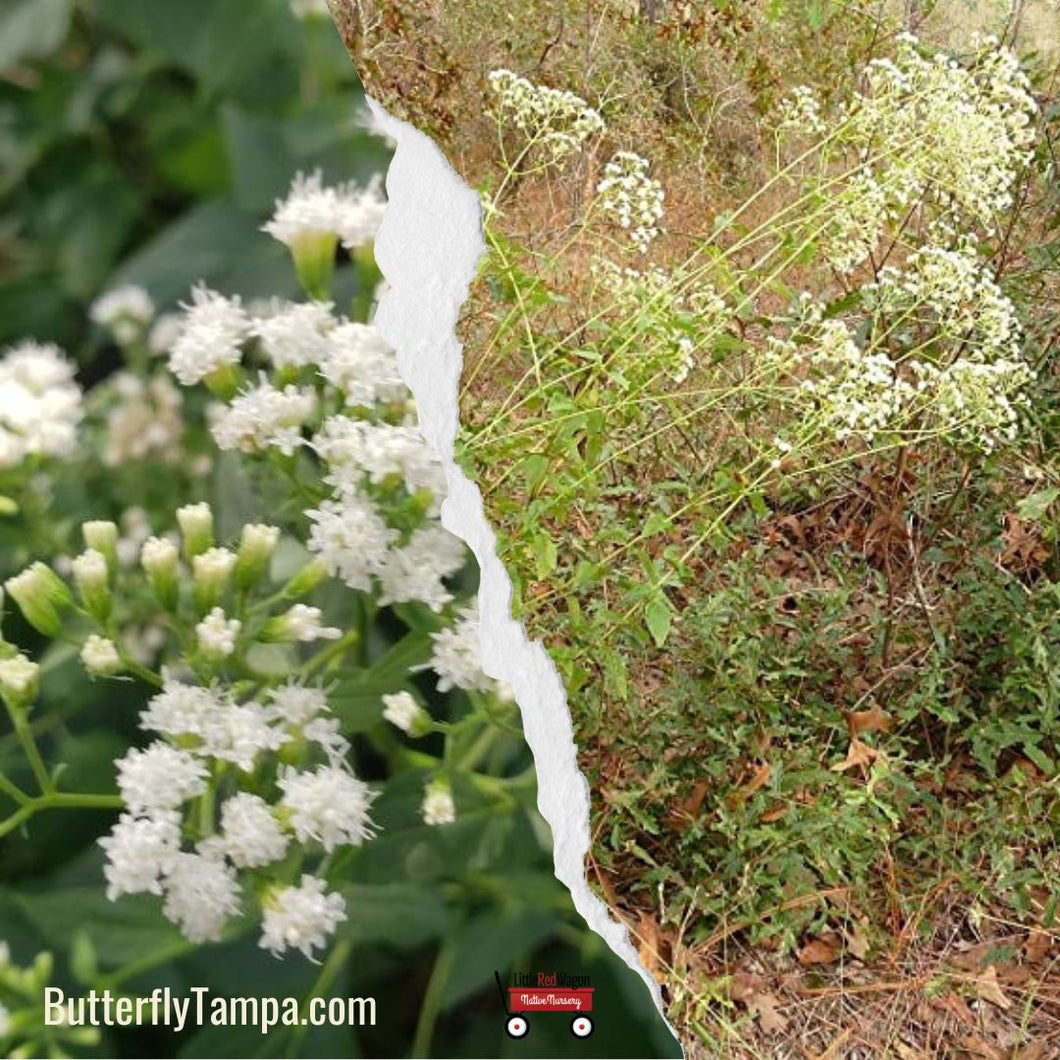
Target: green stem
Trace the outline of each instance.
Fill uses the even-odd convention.
[[[85,793],[66,793],[52,791],[24,802],[17,811],[0,822],[0,838],[9,833],[38,812],[49,809],[66,808],[89,809],[122,809],[126,805],[123,796]]]
[[[305,1002],[321,996],[331,987],[342,968],[348,961],[352,951],[352,941],[342,940],[335,944],[305,998]],[[289,1058],[302,1055],[297,1047],[306,1034],[307,1024],[297,1025],[291,1035],[286,1054]]]
[[[455,947],[447,939],[440,948],[423,998],[410,1055],[415,1058],[422,1058],[430,1055],[430,1046],[441,1007],[442,996],[451,971],[455,955]]]
[[[15,713],[12,718],[17,736],[43,795],[48,795],[54,792],[54,786],[24,716]]]

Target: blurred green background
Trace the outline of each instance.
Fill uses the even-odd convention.
[[[296,171],[322,168],[326,179],[364,182],[385,169],[391,148],[364,128],[363,93],[333,24],[319,11],[300,18],[287,0],[0,0],[0,348],[25,337],[55,341],[78,361],[85,385],[104,379],[121,361],[104,332],[88,323],[88,307],[101,292],[128,281],[143,284],[162,311],[174,308],[197,280],[243,297],[296,295],[287,251],[258,230]],[[410,775],[408,792],[395,791],[379,806],[383,835],[357,864],[364,902],[350,914],[356,954],[326,993],[378,996],[381,1025],[361,1031],[331,1028],[263,1036],[256,1029],[211,1028],[181,1035],[150,1028],[108,1033],[86,1056],[322,1056],[401,1055],[409,1050],[441,952],[450,966],[444,988],[435,994],[432,1056],[680,1056],[642,983],[586,927],[552,873],[550,842],[532,816],[500,822],[471,817],[454,830],[442,863],[421,866],[417,885],[387,883],[407,875],[418,848],[420,778]],[[77,994],[80,965],[127,966],[123,986],[136,991],[201,984],[230,995],[305,995],[321,970],[301,960],[277,961],[263,955],[251,939],[194,950],[160,915],[155,900],[107,902],[96,839],[111,823],[107,814],[52,812],[0,841],[0,935],[21,965],[45,948],[56,956],[52,982]],[[113,760],[127,743],[134,691],[87,680],[68,652],[45,670],[45,692],[82,720],[59,734],[72,776],[94,788],[107,783]],[[507,1039],[492,972],[555,970],[591,975],[597,988],[597,1032],[586,1042],[572,1038],[565,1015],[538,1016],[524,1041]],[[10,756],[9,736],[0,736],[0,763]]]

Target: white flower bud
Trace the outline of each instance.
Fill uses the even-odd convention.
[[[0,661],[0,693],[9,707],[16,708],[28,706],[36,697],[39,689],[40,673],[40,666],[21,654]]]
[[[240,588],[248,589],[265,574],[279,538],[279,529],[265,524],[246,524],[242,530],[235,572],[235,579]]]
[[[236,555],[227,549],[213,547],[193,557],[194,594],[196,606],[200,613],[204,613],[216,604],[226,589],[236,562]]]
[[[123,664],[115,644],[106,638],[93,634],[86,639],[80,653],[80,657],[87,670],[95,676],[111,676],[123,670]]]
[[[427,785],[423,802],[421,808],[421,813],[425,824],[432,826],[441,826],[451,824],[455,821],[455,807],[449,783],[438,777]]]
[[[144,543],[141,550],[141,564],[158,599],[166,609],[171,611],[176,608],[179,593],[177,577],[178,552],[176,547],[168,538],[150,537]]]
[[[396,693],[383,695],[382,700],[384,705],[383,718],[399,729],[413,736],[422,735],[426,728],[429,720],[424,710],[409,692],[404,691]]]
[[[238,619],[227,619],[224,611],[219,607],[214,607],[206,617],[196,625],[196,638],[203,655],[212,660],[220,660],[233,654],[242,624]]]
[[[117,566],[117,547],[119,536],[119,531],[117,525],[111,521],[98,520],[82,523],[82,534],[86,548],[95,550],[105,556],[109,568],[113,572]]]
[[[187,505],[177,509],[176,516],[183,538],[185,555],[189,559],[207,550],[214,545],[213,528],[213,514],[208,504],[202,503]]]
[[[38,561],[19,574],[7,580],[5,584],[7,591],[17,602],[28,622],[41,633],[53,638],[59,635],[63,625],[59,611],[73,605],[73,599],[67,587],[50,568]]]
[[[83,553],[72,561],[71,568],[84,607],[93,617],[102,622],[109,616],[111,608],[108,565],[104,554],[90,547]]]

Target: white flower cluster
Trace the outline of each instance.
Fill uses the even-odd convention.
[[[659,225],[664,213],[664,193],[660,183],[649,176],[650,162],[633,152],[620,151],[605,166],[603,179],[597,185],[601,208],[622,228],[628,231],[634,247],[641,253],[646,253],[651,243],[659,233]]]
[[[372,240],[381,222],[386,203],[382,196],[378,177],[363,189],[352,183],[335,186],[324,185],[321,172],[317,170],[309,175],[297,173],[286,198],[277,200],[273,216],[263,227],[264,231],[293,250],[303,241],[335,236],[347,250],[353,250]]]
[[[106,414],[106,430],[102,458],[106,467],[120,467],[130,462],[140,461],[153,457],[171,464],[178,462],[182,456],[181,442],[184,434],[181,393],[166,375],[158,375],[146,380],[130,372],[123,371],[116,374],[108,386],[117,400]]]
[[[77,428],[82,416],[82,391],[74,381],[74,370],[57,346],[26,340],[7,350],[0,361],[0,469],[14,467],[35,456],[68,457],[75,449]]]
[[[302,844],[304,857],[362,843],[374,834],[369,815],[373,793],[344,763],[348,747],[320,689],[291,683],[263,692],[259,700],[239,700],[229,689],[180,683],[170,675],[140,715],[141,727],[162,736],[144,750],[132,749],[117,763],[118,785],[127,807],[110,834],[99,841],[107,855],[105,871],[111,901],[125,894],[150,893],[163,896],[163,912],[194,942],[220,939],[227,923],[245,908],[239,872],[273,865],[286,857],[292,844]],[[262,945],[278,956],[295,947],[311,958],[346,916],[342,896],[326,892],[323,880],[304,874],[300,886],[271,886],[262,904]],[[278,765],[278,755],[303,754],[310,746],[324,759],[313,766]],[[226,765],[236,787],[217,807],[211,793]],[[271,802],[264,797],[270,775],[275,777]]]
[[[182,304],[184,314],[179,332],[168,351],[170,369],[184,385],[192,385],[231,365],[238,363],[242,355],[242,345],[250,333],[250,319],[238,297],[230,300],[200,284],[193,289],[191,304]]]
[[[467,562],[465,545],[442,528],[438,519],[446,488],[443,468],[414,423],[407,389],[398,371],[395,354],[372,326],[333,317],[329,303],[271,304],[265,316],[253,319],[237,304],[199,286],[189,307],[181,338],[170,353],[171,368],[184,380],[204,377],[223,363],[235,372],[253,338],[279,373],[295,374],[302,382],[279,386],[263,371],[257,385],[240,391],[228,405],[219,405],[211,425],[217,446],[252,454],[275,448],[288,455],[305,444],[321,459],[330,493],[305,513],[310,523],[307,546],[321,557],[329,572],[359,591],[376,591],[380,604],[420,601],[438,613],[453,599],[445,584]],[[238,632],[223,615],[207,615],[197,633],[203,650],[220,659],[233,649]],[[319,408],[343,408],[326,418],[315,434],[310,433]],[[415,509],[414,525],[409,526],[409,504]],[[212,350],[209,362],[199,354]]]
[[[549,162],[558,163],[577,150],[586,139],[603,131],[605,124],[600,114],[583,99],[573,93],[535,84],[507,69],[495,69],[488,76],[489,83],[497,98],[497,117],[502,120],[510,120],[523,134],[531,146],[540,147]]]
[[[155,306],[147,291],[136,285],[127,285],[109,290],[97,299],[90,308],[90,320],[110,331],[119,345],[129,346],[143,338],[154,317]]]
[[[211,426],[212,436],[221,450],[237,450],[247,453],[258,453],[272,447],[289,456],[301,445],[303,428],[316,410],[316,394],[311,389],[290,384],[281,389],[274,386],[262,372],[257,386],[243,391],[227,406],[222,406]]]
[[[914,36],[899,37],[895,59],[876,59],[866,67],[866,88],[838,115],[834,143],[854,154],[858,164],[853,176],[840,191],[830,190],[829,201],[833,203],[824,236],[825,251],[835,268],[848,272],[864,262],[879,242],[887,224],[900,221],[907,212],[921,205],[946,218],[959,230],[975,223],[989,229],[997,213],[1010,207],[1018,170],[1029,159],[1035,135],[1034,123],[1037,107],[1014,53],[990,39],[966,66],[943,54],[924,56]],[[818,103],[804,89],[784,108],[784,123],[818,136],[824,131]]]
[[[767,353],[774,366],[786,371],[799,364],[809,371],[801,387],[838,441],[856,435],[870,441],[881,432],[906,429],[929,430],[957,442],[987,451],[1016,437],[1020,410],[1035,375],[1023,356],[1015,309],[977,254],[974,239],[966,238],[956,249],[927,244],[909,255],[902,267],[882,268],[876,283],[863,285],[860,297],[872,323],[862,344],[849,324],[840,318],[825,319],[823,306],[804,300],[801,320],[789,340],[772,339]]]
[[[640,369],[650,377],[658,371],[664,372],[677,384],[683,383],[695,365],[696,350],[709,346],[725,327],[730,315],[724,301],[708,281],[658,267],[639,270],[620,267],[604,258],[593,263],[592,272],[608,300],[605,312],[619,323],[617,332],[624,343],[634,342],[635,355]]]

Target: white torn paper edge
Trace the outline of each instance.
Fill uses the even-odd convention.
[[[510,612],[511,582],[496,553],[496,541],[484,515],[480,491],[454,462],[462,352],[454,330],[484,246],[479,196],[460,179],[431,139],[407,123],[393,119],[377,101],[368,98],[370,109],[398,146],[386,178],[388,204],[375,246],[376,260],[389,286],[373,321],[384,339],[396,349],[400,372],[415,396],[421,431],[444,464],[449,493],[442,509],[442,525],[469,545],[480,566],[479,612],[484,672],[511,685],[521,710],[525,735],[534,757],[538,781],[538,808],[552,830],[555,876],[569,889],[576,909],[619,957],[643,979],[662,1014],[661,989],[640,963],[626,927],[611,917],[605,904],[590,891],[584,876],[584,859],[590,844],[588,784],[579,769],[565,691],[555,665],[541,643],[530,643]]]

